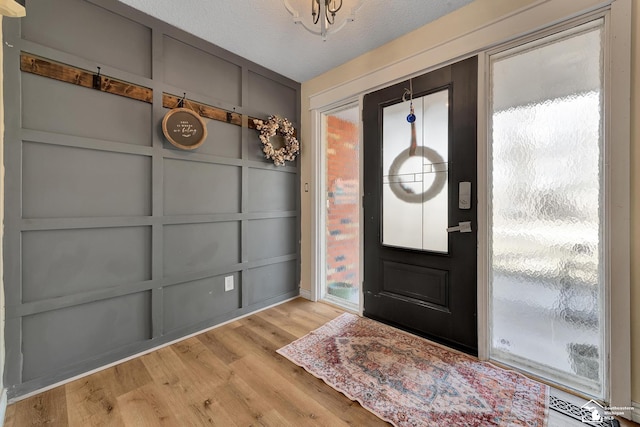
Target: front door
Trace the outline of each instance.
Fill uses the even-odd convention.
[[[476,182],[477,58],[474,57],[364,96],[364,315],[397,326],[470,353],[477,354],[477,257]]]

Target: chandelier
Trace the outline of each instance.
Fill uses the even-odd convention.
[[[284,0],[285,7],[293,17],[294,23],[301,24],[305,29],[314,34],[320,35],[324,41],[329,34],[333,34],[343,28],[347,22],[354,21],[356,12],[363,4],[364,0],[311,0],[311,10],[303,15],[291,5],[289,0]],[[343,3],[349,3],[352,5],[348,14],[344,11],[341,17],[336,15],[343,9]]]

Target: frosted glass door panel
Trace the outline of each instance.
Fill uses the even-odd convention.
[[[602,21],[596,21],[494,56],[491,60],[492,121],[491,256],[490,284],[492,293],[491,322],[491,357],[594,396],[603,396],[604,353],[603,324],[604,267],[602,260],[602,199],[603,178],[602,169],[603,126]]]
[[[446,231],[448,218],[448,192],[447,177],[448,173],[449,113],[449,90],[444,90],[413,100],[414,107],[417,147],[414,154],[410,155],[411,132],[411,124],[406,120],[410,110],[410,100],[383,108],[383,190],[382,241],[383,245],[447,253],[448,249],[448,235]]]

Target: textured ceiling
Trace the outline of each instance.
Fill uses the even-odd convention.
[[[300,25],[294,24],[292,16],[286,9],[282,0],[119,0],[124,3],[247,59],[299,82],[303,82],[388,42],[471,2],[473,0],[366,0],[355,16],[355,21],[349,23],[337,33],[329,35],[325,42],[320,36],[311,34]],[[310,13],[310,2],[304,0],[299,13]],[[349,0],[344,0],[345,6],[337,15],[349,13]],[[300,0],[289,0],[295,8]]]

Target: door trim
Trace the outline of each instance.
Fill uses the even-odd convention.
[[[609,115],[604,119],[609,121],[608,134],[604,136],[609,138],[605,180],[608,184],[609,199],[606,204],[609,221],[607,225],[609,236],[607,245],[610,269],[608,273],[609,283],[617,285],[608,288],[609,312],[608,324],[609,350],[609,401],[615,406],[631,406],[631,298],[631,261],[630,257],[631,203],[630,143],[631,133],[631,59],[630,54],[632,9],[630,0],[618,0],[612,4],[608,26],[608,38],[610,57],[605,59],[605,66],[609,67],[610,78],[607,87],[609,96],[604,100],[609,109]]]
[[[309,189],[311,202],[311,225],[312,231],[310,259],[311,263],[311,281],[310,291],[301,290],[301,296],[315,302],[321,300],[325,283],[325,258],[326,248],[325,229],[326,225],[325,216],[326,212],[325,205],[326,159],[325,155],[326,147],[322,133],[322,115],[346,106],[356,106],[358,110],[359,136],[359,181],[360,185],[358,197],[362,197],[363,160],[362,127],[362,103],[363,95],[346,98],[337,103],[310,110],[312,135],[311,134],[312,157],[311,172],[312,184],[307,183],[302,185],[302,192],[307,184]],[[363,211],[361,202],[359,208],[359,245],[360,251],[359,256],[362,261],[363,255],[363,238],[362,231]],[[362,285],[361,280],[358,313],[362,315],[363,308]],[[361,262],[359,268],[359,277],[363,278],[363,263]]]
[[[322,255],[324,249],[319,247],[324,240],[322,234],[324,232],[323,219],[322,181],[325,176],[322,165],[319,164],[323,158],[324,145],[320,136],[321,128],[321,112],[318,108],[310,111],[311,121],[311,144],[312,150],[311,173],[312,181],[311,185],[307,182],[303,187],[310,186],[311,213],[311,227],[312,231],[310,252],[311,273],[310,300],[316,302],[319,298],[320,288],[322,285],[322,279],[321,277],[323,260]],[[301,259],[305,260],[304,253]]]
[[[477,141],[477,240],[478,247],[477,260],[477,316],[478,356],[480,360],[488,360],[490,348],[489,317],[489,288],[488,284],[489,270],[489,241],[488,228],[489,224],[488,209],[488,176],[489,172],[488,143],[488,101],[487,97],[489,84],[488,65],[488,54],[478,54],[478,70]]]

